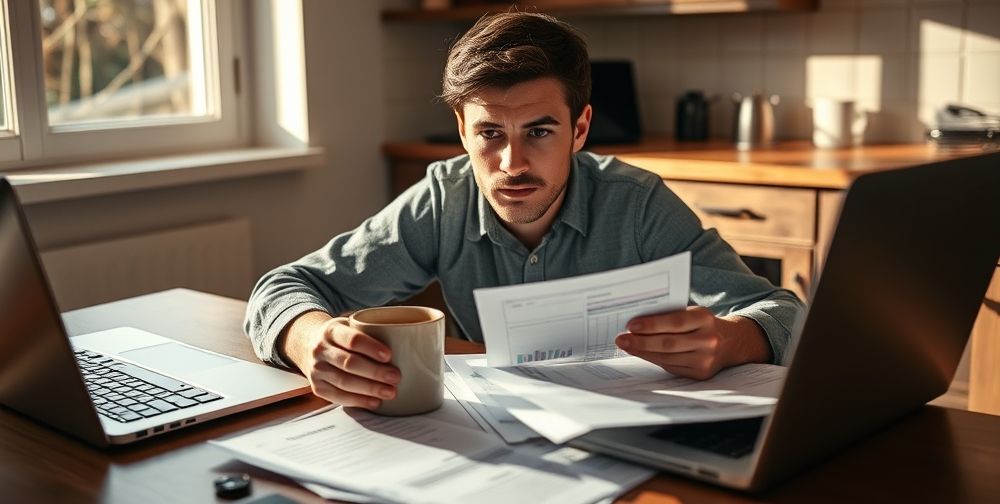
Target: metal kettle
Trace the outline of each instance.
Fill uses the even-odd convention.
[[[735,92],[732,97],[735,109],[733,138],[738,149],[746,149],[771,145],[774,141],[775,136],[773,107],[781,101],[777,95],[768,95],[756,92],[749,96],[744,96]]]

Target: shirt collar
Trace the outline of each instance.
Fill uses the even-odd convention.
[[[571,160],[572,164],[562,207],[553,225],[559,222],[563,222],[586,237],[589,221],[589,214],[587,206],[590,199],[592,181],[586,175],[580,165],[579,155],[574,155]],[[475,188],[475,198],[470,202],[466,227],[466,238],[471,241],[479,241],[483,236],[488,235],[493,231],[495,237],[499,229],[500,225],[494,212],[483,194],[473,180],[473,184]]]

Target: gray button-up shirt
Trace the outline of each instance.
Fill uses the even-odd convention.
[[[804,306],[792,292],[774,287],[766,280],[751,273],[732,248],[712,229],[704,230],[695,214],[655,175],[612,158],[584,152],[575,154],[563,205],[549,232],[534,250],[529,250],[502,225],[476,185],[468,155],[430,164],[424,178],[354,230],[336,236],[323,248],[265,274],[253,289],[244,326],[260,359],[285,366],[274,343],[287,323],[308,310],[321,310],[336,314],[407,298],[438,278],[452,316],[466,339],[484,341],[472,293],[474,289],[556,279],[639,264],[689,250],[692,254],[691,303],[711,309],[717,316],[740,315],[756,321],[765,331],[777,363],[782,363],[795,319]]]

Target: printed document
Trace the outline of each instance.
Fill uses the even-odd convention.
[[[504,403],[510,401],[509,396],[504,389],[484,378],[466,363],[469,357],[461,355],[446,355],[445,359],[449,369],[446,375],[446,387],[477,422],[486,422],[486,429],[494,431],[508,444],[522,443],[529,440],[539,439],[540,435],[525,425],[511,414]],[[470,356],[483,361],[483,354]]]
[[[621,493],[651,476],[654,472],[608,458],[542,443],[522,449],[512,449],[492,435],[423,417],[383,417],[363,411],[338,407],[293,421],[213,443],[233,453],[243,461],[303,481],[372,497],[381,502],[404,502],[479,503],[520,501],[541,502],[596,502]]]
[[[490,366],[509,366],[545,360],[586,361],[626,356],[614,343],[615,337],[624,330],[628,321],[635,316],[684,309],[687,305],[690,287],[691,253],[684,253],[651,262],[610,271],[557,280],[510,286],[473,290],[487,350],[487,361]]]
[[[785,367],[764,364],[748,364],[723,370],[712,379],[701,381],[674,376],[653,364],[633,356],[596,361],[543,363],[517,366],[489,367],[481,356],[448,356],[452,369],[466,382],[468,373],[474,373],[494,385],[489,400],[504,407],[508,413],[536,432],[554,443],[563,443],[595,429],[606,428],[724,420],[768,415],[773,410],[785,376]],[[464,360],[464,366],[454,364]]]

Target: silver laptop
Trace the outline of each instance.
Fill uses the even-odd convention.
[[[1000,255],[1000,203],[1000,153],[985,155],[860,176],[849,189],[821,276],[812,293],[807,315],[800,321],[783,390],[773,413],[767,418],[676,426],[600,430],[576,440],[571,444],[725,486],[753,491],[761,490],[816,463],[927,403],[948,390]]]
[[[128,443],[309,392],[308,382],[300,375],[222,355],[133,328],[125,327],[68,338],[16,194],[7,180],[0,177],[0,319],[4,325],[0,340],[0,404],[97,446]]]

